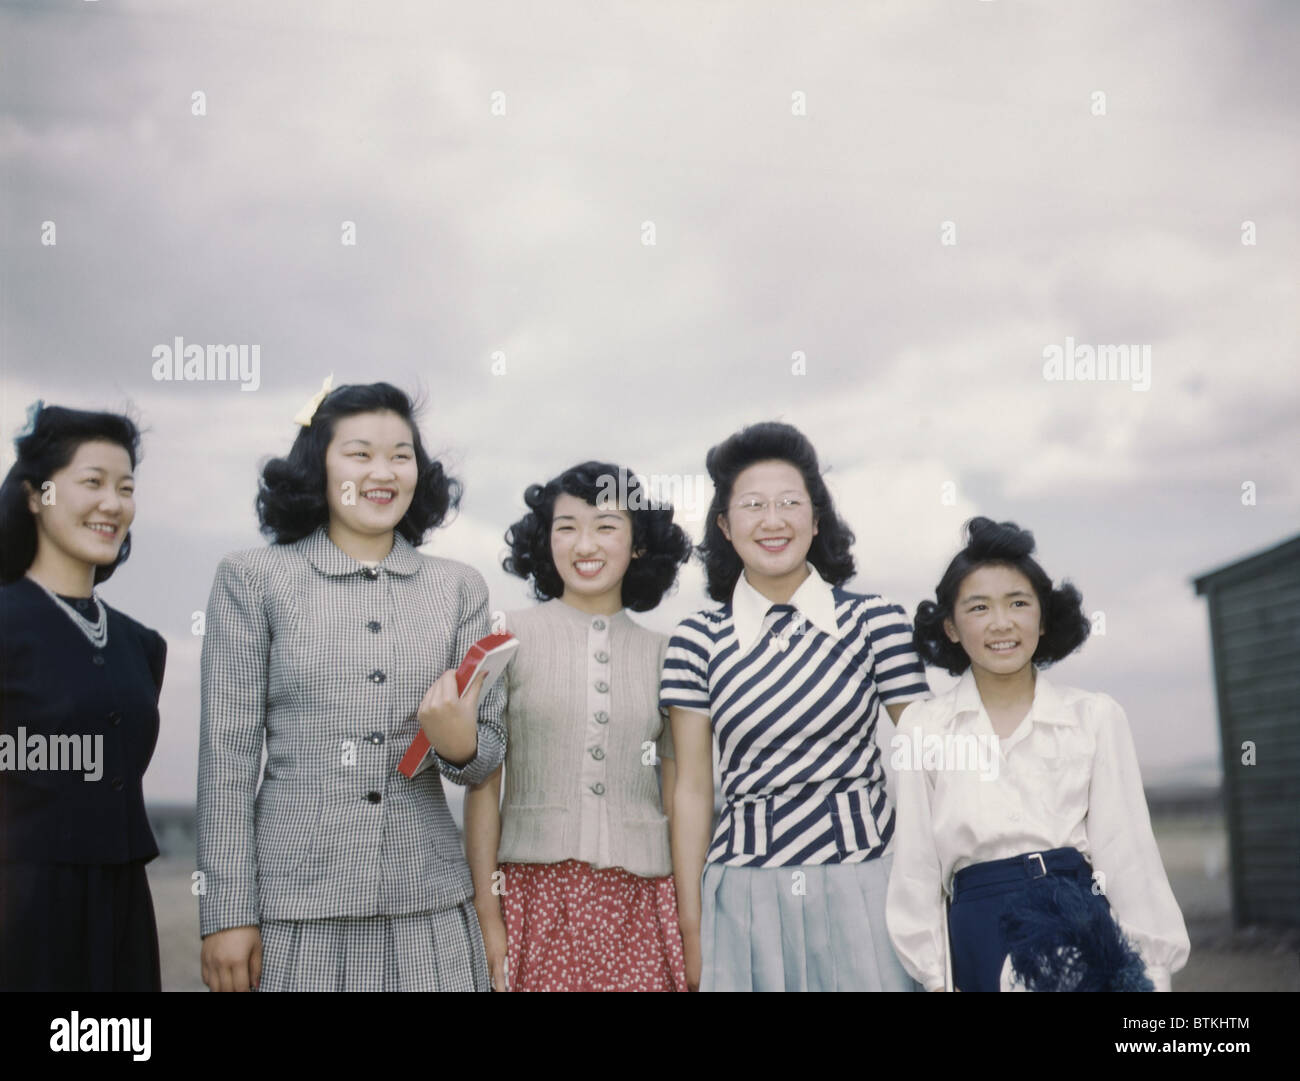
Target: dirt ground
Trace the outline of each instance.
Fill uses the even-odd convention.
[[[1232,930],[1226,862],[1227,838],[1220,820],[1199,816],[1155,818],[1154,825],[1163,861],[1190,932],[1192,951],[1187,966],[1173,977],[1173,991],[1300,991],[1300,932],[1253,928]],[[192,857],[172,856],[155,860],[149,868],[161,943],[164,990],[205,991],[200,978],[197,898],[191,894]]]
[[[1173,976],[1172,991],[1300,991],[1300,930],[1249,927],[1234,931],[1230,919],[1230,886],[1226,867],[1227,837],[1221,820],[1214,817],[1153,818],[1153,827],[1170,882],[1187,924],[1192,948],[1186,968]]]

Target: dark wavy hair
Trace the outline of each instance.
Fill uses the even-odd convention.
[[[330,519],[326,491],[325,456],[338,419],[362,413],[389,411],[398,415],[410,426],[418,472],[413,501],[395,529],[413,545],[420,545],[429,531],[445,522],[451,509],[459,506],[463,486],[446,474],[441,464],[426,454],[416,420],[418,407],[406,393],[386,382],[342,386],[331,391],[321,402],[308,427],[301,428],[287,456],[270,460],[263,468],[255,504],[262,532],[281,545],[298,541]]]
[[[589,461],[570,468],[543,485],[533,484],[524,491],[524,500],[530,511],[506,530],[505,539],[511,550],[501,564],[507,572],[532,581],[534,597],[543,601],[562,596],[565,586],[552,557],[551,536],[555,501],[562,492],[572,495],[595,507],[599,496],[610,494],[612,486],[632,521],[632,559],[621,584],[622,605],[636,612],[655,608],[675,583],[679,568],[691,557],[691,541],[681,527],[673,523],[673,509],[668,503],[654,503],[635,474],[610,463]]]
[[[100,441],[116,444],[126,450],[134,471],[140,457],[140,432],[135,422],[128,416],[118,413],[85,411],[57,406],[46,406],[39,400],[29,408],[27,427],[15,440],[16,459],[0,488],[0,581],[7,584],[22,577],[35,559],[38,541],[35,520],[28,507],[29,490],[39,493],[43,484],[54,474],[67,466],[82,443]],[[116,559],[112,564],[96,565],[94,572],[94,585],[105,581],[130,557],[131,535],[129,529],[124,537]]]
[[[943,621],[952,617],[961,586],[968,575],[982,566],[1001,565],[1017,569],[1030,581],[1040,604],[1043,633],[1031,661],[1041,669],[1071,654],[1084,643],[1092,627],[1083,611],[1081,593],[1067,581],[1054,588],[1050,578],[1031,555],[1036,545],[1032,533],[1011,522],[996,523],[986,517],[975,517],[965,524],[967,545],[954,557],[936,588],[936,600],[920,602],[914,620],[914,645],[924,663],[947,670],[952,675],[962,675],[970,665],[970,659],[961,645],[948,640]]]
[[[714,486],[714,496],[708,512],[704,539],[697,550],[705,566],[708,596],[719,602],[729,601],[744,565],[718,524],[718,517],[727,515],[737,475],[750,466],[763,461],[783,460],[798,469],[811,498],[814,520],[818,528],[806,558],[826,581],[840,586],[854,575],[855,566],[851,551],[855,535],[836,513],[830,493],[823,480],[815,449],[807,438],[795,427],[781,422],[763,422],[748,426],[709,450],[705,464]]]

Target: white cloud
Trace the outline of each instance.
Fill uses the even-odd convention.
[[[1294,298],[1300,241],[1291,182],[1297,161],[1291,81],[1297,22],[1275,5],[1235,5],[1187,19],[1177,2],[1054,11],[1005,3],[792,5],[761,11],[742,3],[621,8],[392,4],[361,19],[354,4],[236,2],[201,11],[134,1],[0,12],[11,48],[0,129],[6,262],[1,459],[32,397],[98,408],[134,401],[148,426],[139,492],[140,559],[110,583],[130,609],[178,634],[222,547],[257,542],[252,505],[260,459],[289,449],[293,413],[331,368],[339,382],[378,378],[430,392],[423,434],[467,485],[464,513],[431,547],[480,568],[506,608],[526,595],[498,566],[504,528],[521,513],[521,489],[587,457],[614,460],[646,473],[702,473],[706,449],[748,421],[785,416],[814,439],[857,537],[861,583],[911,606],[934,585],[971,513],[1015,518],[1035,528],[1051,560],[1140,605],[1114,607],[1132,653],[1100,640],[1089,650],[1132,678],[1135,715],[1154,716],[1165,698],[1202,717],[1210,699],[1187,700],[1185,674],[1158,653],[1157,616],[1190,649],[1202,620],[1186,598],[1185,575],[1292,532],[1300,504],[1294,417],[1300,409]],[[179,333],[189,340],[261,343],[262,390],[152,383],[149,349]],[[1044,382],[1042,349],[1071,335],[1079,342],[1152,345],[1152,389]],[[694,565],[676,595],[644,620],[662,629],[706,601]],[[45,219],[58,222],[57,247],[37,243]],[[358,245],[339,244],[341,221],[357,221]],[[208,93],[207,116],[189,114],[194,89]],[[1240,244],[1242,220],[1257,222],[1258,244]],[[807,353],[808,375],[790,375],[792,351]],[[508,375],[491,376],[492,351],[506,352]],[[492,117],[489,94],[505,91],[507,115]],[[1258,485],[1258,506],[1240,504],[1242,482]],[[808,115],[791,115],[793,90],[807,93]],[[945,220],[957,224],[957,246],[938,243]],[[1107,93],[1106,116],[1090,114],[1092,91]],[[639,242],[645,219],[659,229],[654,248]],[[955,505],[940,502],[943,482],[955,482]],[[1209,686],[1203,650],[1193,684]]]

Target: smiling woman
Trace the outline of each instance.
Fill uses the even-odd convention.
[[[1111,697],[1054,684],[1040,671],[1076,651],[1090,634],[1079,591],[1067,582],[1057,586],[1033,557],[1034,537],[1014,524],[976,517],[967,524],[968,544],[952,559],[931,600],[917,607],[915,645],[921,657],[962,678],[947,694],[909,707],[899,724],[920,742],[950,736],[993,743],[1000,766],[995,776],[950,761],[914,760],[898,771],[898,855],[886,905],[889,930],[903,965],[928,990],[1166,990],[1189,954],[1187,931],[1156,848],[1126,714]]]
[[[667,639],[636,624],[624,610],[650,611],[673,585],[691,545],[669,507],[649,500],[635,477],[615,494],[612,479],[629,474],[616,465],[587,461],[524,493],[529,511],[506,532],[511,551],[504,569],[531,580],[540,605],[506,616],[521,645],[507,672],[509,753],[505,761],[505,805],[500,807],[501,769],[468,794],[465,806],[466,832],[477,904],[495,987],[501,990],[687,990],[664,807],[671,804],[674,769],[671,737],[657,704],[657,679]]]
[[[0,990],[160,990],[158,941],[145,864],[159,853],[144,808],[142,781],[158,736],[158,704],[167,647],[161,636],[105,604],[93,591],[129,556],[139,438],[135,424],[126,416],[49,407],[36,403],[27,430],[16,441],[17,458],[0,491],[0,730],[0,738],[59,744],[72,739],[99,750],[93,775],[65,756],[18,759],[0,766]]]
[[[487,588],[479,572],[415,550],[458,502],[461,488],[424,450],[410,398],[388,383],[335,388],[295,418],[302,427],[287,457],[266,464],[258,497],[259,516],[274,544],[225,556],[218,568],[209,603],[203,652],[198,794],[201,959],[204,981],[215,990],[487,990],[487,966],[466,862],[441,783],[475,784],[497,768],[504,751],[501,689],[457,695],[453,672],[469,648],[489,631]],[[433,749],[411,779],[396,771],[397,761],[418,730],[425,733]]]
[[[748,427],[711,449],[706,462],[716,493],[701,547],[711,596],[722,605],[682,620],[671,640],[663,668],[660,701],[670,712],[678,768],[672,815],[672,851],[689,982],[703,990],[913,990],[887,938],[884,907],[894,823],[875,735],[882,711],[894,717],[928,689],[903,610],[875,594],[849,593],[842,586],[854,573],[851,532],[836,513],[811,443],[789,424],[765,423]],[[717,738],[724,810],[713,827],[712,737]]]

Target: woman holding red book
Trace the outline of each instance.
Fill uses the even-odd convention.
[[[687,990],[664,806],[670,805],[675,773],[669,732],[657,704],[658,679],[667,639],[638,626],[625,612],[653,609],[673,584],[692,547],[668,507],[652,506],[636,479],[614,465],[589,461],[524,492],[529,512],[508,530],[506,570],[530,580],[541,605],[505,616],[520,645],[506,672],[508,749],[504,767],[505,799],[501,802],[502,768],[471,789],[465,803],[466,841],[494,990]]]
[[[415,550],[458,501],[460,488],[424,450],[408,395],[386,383],[325,388],[296,419],[302,427],[287,457],[270,461],[263,472],[257,512],[272,545],[229,554],[219,564],[208,607],[202,658],[202,707],[198,783],[199,898],[203,980],[214,990],[488,990],[488,972],[468,867],[441,783],[474,784],[499,766],[504,750],[501,688],[484,691],[481,679],[461,698],[454,673],[469,647],[489,632],[488,592],[481,574],[467,566]],[[433,748],[411,778],[395,768],[418,729]]]

